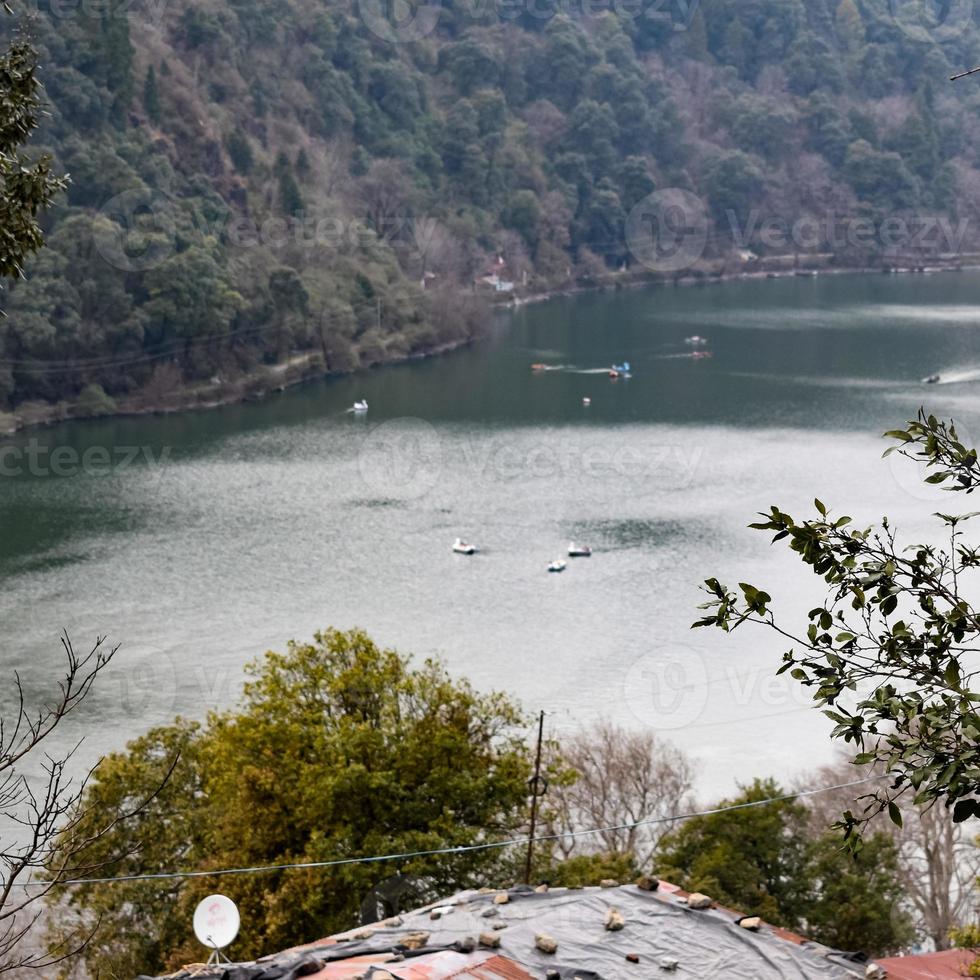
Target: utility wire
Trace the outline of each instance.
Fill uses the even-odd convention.
[[[420,857],[463,854],[507,847],[628,830],[641,826],[660,824],[754,807],[815,795],[864,784],[886,778],[879,775],[810,790],[801,791],[768,798],[664,817],[650,818],[620,825],[532,837],[515,838],[501,841],[382,855],[346,858],[322,861],[186,872],[168,872],[110,877],[71,879],[53,884],[59,886],[72,886],[128,882],[202,878],[324,868],[389,861],[404,861]],[[28,882],[21,887],[30,887]]]

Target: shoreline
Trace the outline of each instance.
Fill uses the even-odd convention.
[[[97,413],[77,413],[68,402],[43,403],[27,402],[10,412],[0,412],[0,441],[14,436],[26,430],[50,427],[69,422],[171,415],[186,412],[197,412],[258,401],[314,380],[347,377],[380,368],[446,355],[478,342],[478,338],[470,338],[436,346],[424,351],[391,358],[353,371],[328,371],[319,366],[320,351],[309,351],[228,383],[188,386],[175,390],[173,397],[140,405],[138,395],[118,401],[116,409]],[[525,306],[583,294],[660,286],[684,288],[740,281],[845,275],[930,274],[940,272],[980,270],[980,254],[949,259],[937,258],[929,265],[836,266],[833,255],[814,256],[820,261],[801,262],[795,258],[791,267],[784,261],[761,258],[731,270],[729,259],[713,265],[706,263],[682,275],[668,275],[649,270],[611,272],[599,279],[583,279],[566,286],[545,288],[490,301],[490,313],[513,312]]]

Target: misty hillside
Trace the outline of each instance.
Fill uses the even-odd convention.
[[[899,0],[774,0],[568,5],[453,2],[417,9],[414,21],[393,22],[377,0],[354,5],[313,0],[139,0],[48,4],[32,17],[14,16],[36,37],[51,114],[31,149],[49,152],[73,180],[66,202],[47,217],[48,244],[5,298],[9,317],[1,323],[0,409],[33,400],[70,402],[77,414],[111,411],[117,403],[156,405],[180,387],[259,389],[300,374],[345,371],[458,343],[482,329],[493,288],[473,281],[491,271],[521,292],[541,291],[638,265],[626,233],[628,213],[656,189],[683,188],[703,205],[708,228],[700,254],[822,252],[854,265],[888,247],[942,253],[977,246],[980,200],[976,78],[950,83],[947,76],[980,61],[980,30],[938,4],[931,22],[920,21],[921,5]],[[867,223],[860,235],[837,226],[856,217]]]

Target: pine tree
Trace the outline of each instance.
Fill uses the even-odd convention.
[[[156,78],[156,73],[153,65],[150,65],[145,80],[144,85],[143,98],[144,108],[148,117],[152,122],[157,123],[160,121],[160,111],[159,96]]]
[[[231,159],[237,171],[245,176],[251,172],[254,160],[250,143],[247,137],[239,130],[234,130],[225,137],[225,144]]]
[[[296,216],[303,210],[304,204],[302,196],[285,153],[281,152],[277,158],[275,168],[279,183],[279,197],[281,210],[286,214]]]

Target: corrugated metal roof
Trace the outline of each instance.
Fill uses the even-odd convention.
[[[517,964],[503,957],[486,952],[482,953],[464,954],[451,951],[441,951],[398,962],[391,953],[360,956],[325,965],[319,972],[306,976],[303,980],[351,980],[364,975],[369,967],[373,965],[389,972],[399,980],[535,980],[532,976]]]
[[[885,970],[889,980],[951,980],[968,976],[969,965],[978,957],[966,950],[948,950],[941,952],[911,956],[885,958],[876,961],[877,965]]]

